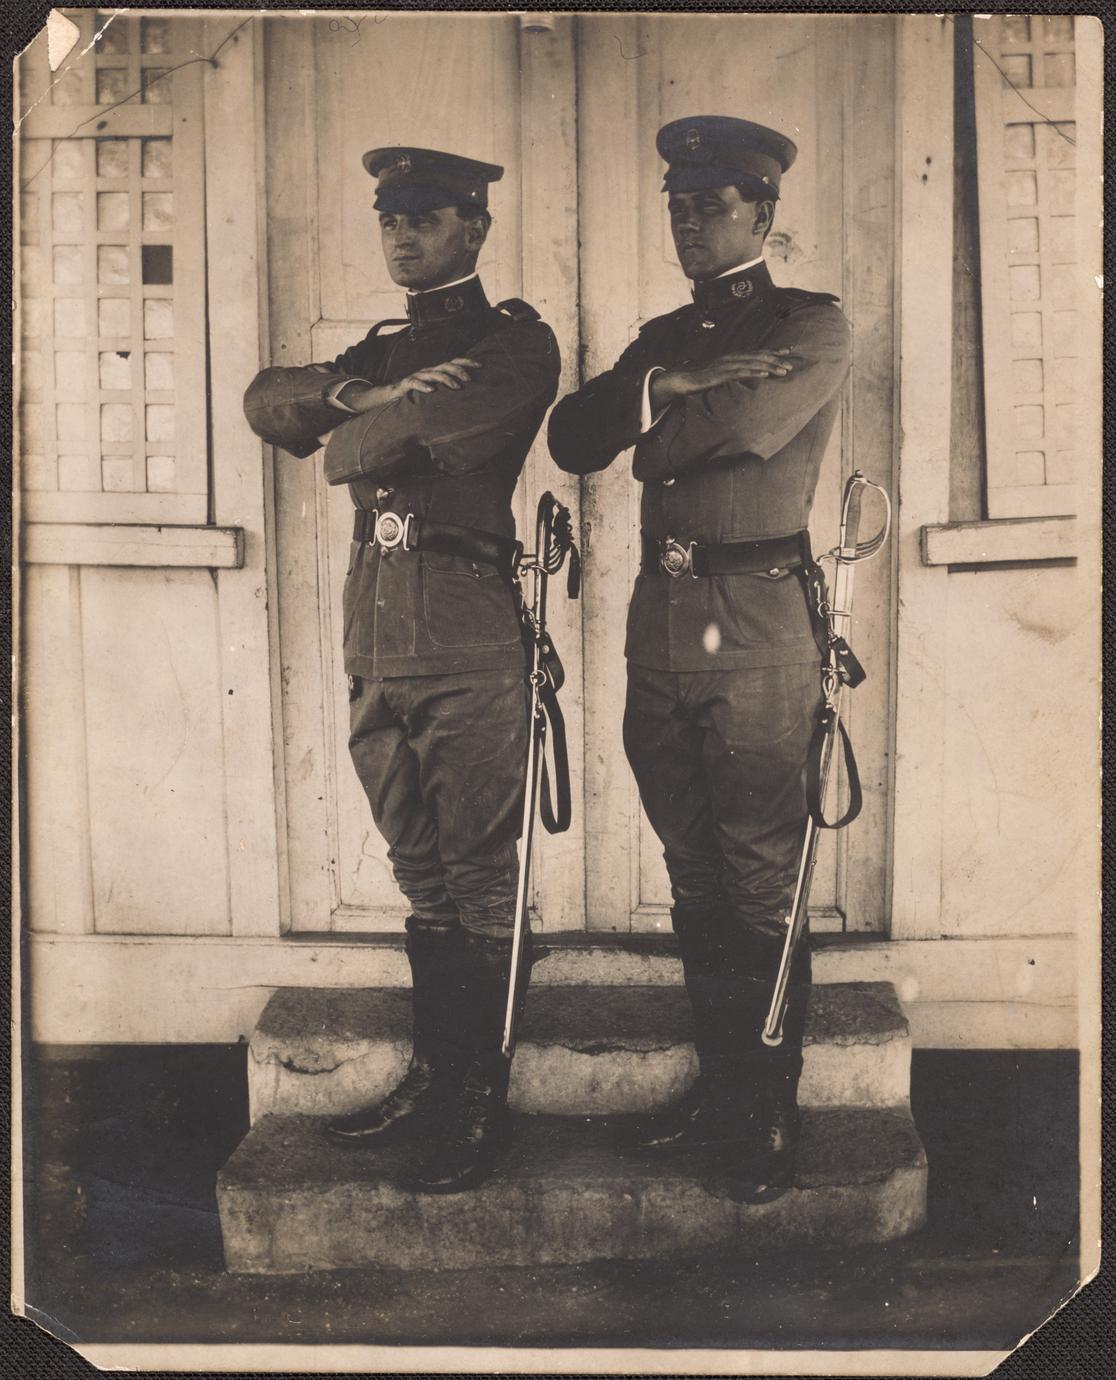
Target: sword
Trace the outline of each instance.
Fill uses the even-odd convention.
[[[792,962],[807,924],[809,895],[821,829],[845,827],[860,812],[860,789],[848,736],[840,717],[845,686],[853,688],[864,679],[864,672],[845,640],[851,624],[855,565],[876,555],[886,543],[891,524],[891,508],[887,492],[857,469],[847,481],[843,496],[838,545],[818,560],[832,559],[835,565],[833,597],[827,600],[819,580],[818,614],[825,621],[827,646],[822,672],[823,706],[811,746],[807,769],[808,814],[792,902],[785,920],[786,934],[769,1010],[762,1032],[763,1044],[773,1047],[781,1045]],[[850,805],[843,816],[832,823],[825,818],[824,805],[838,738],[842,741],[850,782]],[[878,532],[866,542],[859,541],[861,504],[865,489],[872,489],[884,500],[884,520]]]
[[[580,580],[580,558],[573,536],[570,512],[546,491],[537,505],[535,551],[520,558],[517,581],[530,580],[531,599],[524,597],[522,617],[531,648],[529,678],[531,702],[516,902],[508,987],[501,1051],[509,1061],[514,1053],[519,1002],[519,986],[526,935],[531,851],[536,810],[540,807],[540,783],[547,779],[546,750],[549,723],[555,756],[557,808],[552,805],[548,789],[542,803],[542,820],[549,833],[563,832],[570,824],[570,809],[565,757],[564,728],[556,697],[563,680],[562,667],[546,628],[547,585],[549,576],[558,572],[569,557],[567,594],[576,599]]]

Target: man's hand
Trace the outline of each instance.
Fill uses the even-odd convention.
[[[713,388],[722,384],[751,378],[780,377],[787,375],[793,367],[788,358],[791,353],[789,347],[774,351],[736,352],[721,356],[702,366],[660,372],[652,378],[650,386],[650,401],[654,410],[660,411],[679,398]]]
[[[356,382],[347,385],[338,395],[339,399],[356,412],[363,413],[401,399],[413,392],[429,393],[440,387],[458,389],[470,382],[473,376],[471,371],[483,367],[480,363],[467,357],[459,357],[440,364],[425,367],[391,384],[377,386]]]

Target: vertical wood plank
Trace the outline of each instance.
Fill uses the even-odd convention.
[[[522,279],[524,295],[554,330],[563,356],[559,395],[577,387],[578,322],[577,311],[577,101],[573,17],[557,16],[552,30],[527,32],[520,26],[519,41],[521,132]],[[583,603],[565,599],[562,576],[552,583],[548,619],[566,668],[568,690],[562,701],[570,752],[571,798],[577,803],[573,825],[565,834],[550,836],[537,830],[535,903],[543,930],[568,930],[585,926],[585,861],[583,664],[581,620]],[[525,465],[526,513],[519,534],[532,547],[531,525],[539,495],[548,489],[570,508],[576,533],[580,527],[580,484],[576,476],[563,475],[549,458],[544,424]]]
[[[88,567],[81,572],[81,649],[85,679],[85,729],[88,746],[89,817],[96,932],[173,935],[229,933],[225,800],[226,770],[221,727],[221,688],[216,597],[209,572],[127,570]]]
[[[62,566],[27,568],[24,576],[22,722],[23,744],[26,764],[26,823],[28,903],[31,928],[37,932],[86,933],[93,930],[93,915],[83,671],[81,645],[80,571]]]
[[[1103,407],[1103,316],[1102,312],[1104,123],[1104,30],[1101,18],[1080,15],[1074,20],[1078,82],[1076,255],[1079,299],[1082,305],[1078,463],[1082,516],[1078,573],[1084,598],[1098,600],[1102,582]],[[1096,968],[1102,940],[1102,916],[1100,904],[1101,837],[1094,827],[1082,867],[1084,900],[1077,925],[1078,1046],[1085,1052],[1095,1051],[1102,1018],[1102,989]],[[1101,1162],[1102,1061],[1096,1057],[1083,1058],[1081,1093],[1081,1156],[1090,1171],[1082,1174],[1081,1207],[1083,1221],[1098,1222],[1101,1212],[1101,1181],[1091,1167]],[[1101,818],[1099,739],[1087,762],[1079,764],[1082,780],[1088,780],[1091,819]],[[1099,724],[1102,707],[1100,676],[1090,686],[1091,724]],[[1099,1239],[1085,1247],[1082,1270],[1095,1272],[1099,1267]]]
[[[210,380],[206,374],[206,308],[220,316],[232,303],[220,294],[223,248],[231,242],[228,222],[245,213],[241,205],[253,199],[243,193],[254,184],[242,183],[237,194],[223,200],[234,184],[227,173],[239,160],[251,124],[246,121],[242,132],[220,125],[221,111],[214,109],[224,141],[218,144],[202,115],[203,104],[225,75],[243,68],[243,52],[251,49],[253,26],[249,25],[220,53],[217,70],[195,62],[173,76],[176,104],[173,144],[174,174],[173,288],[175,389],[174,446],[176,490],[186,495],[209,495],[209,472],[205,409],[201,404]],[[189,25],[193,47],[202,31],[203,52],[211,52],[238,20]],[[215,358],[211,356],[212,383],[221,381]],[[221,339],[210,316],[210,340]],[[225,236],[214,242],[212,231],[223,226]],[[145,430],[141,429],[138,450],[145,451]],[[188,119],[179,115],[179,93]],[[136,368],[144,366],[142,348]],[[146,335],[141,321],[138,335]],[[185,35],[175,41],[185,46]],[[214,424],[214,438],[221,435]],[[171,20],[176,30],[181,21]]]
[[[803,73],[795,87],[795,138],[807,147],[788,174],[788,183],[810,179],[811,185],[793,187],[792,194],[814,201],[813,251],[801,267],[789,256],[786,265],[779,259],[779,214],[764,249],[777,284],[834,292],[853,324],[854,342],[857,331],[855,309],[850,299],[847,214],[852,213],[845,194],[846,173],[856,157],[844,108],[851,60],[846,45],[847,18],[841,16],[821,15],[790,20],[799,27],[803,46],[813,58],[813,73]],[[818,479],[810,524],[812,546],[817,551],[829,550],[836,542],[839,507],[845,476],[852,467],[853,380],[855,368],[845,385],[840,414],[827,444]],[[851,843],[863,837],[863,825],[857,831],[822,831],[810,897],[811,923],[816,932],[823,932],[823,914],[834,914],[836,928],[841,928],[837,912],[846,910],[847,858]],[[845,789],[843,761],[838,763],[833,787],[840,799]],[[848,698],[845,711],[850,725],[861,707]],[[872,112],[866,107],[857,111],[861,121],[868,126]]]
[[[608,469],[582,480],[583,597],[587,918],[589,929],[627,930],[638,901],[638,796],[620,744],[626,673],[622,632],[634,574],[631,553],[632,483],[628,465],[623,458]],[[579,158],[581,382],[607,369],[628,344],[639,316],[639,203],[640,163],[637,77],[641,63],[622,58],[640,51],[641,24],[634,15],[618,14],[578,16],[579,125],[582,153]]]
[[[984,496],[986,461],[984,414],[983,355],[981,332],[977,173],[973,79],[973,52],[971,20],[959,16],[955,23],[955,132],[953,318],[953,361],[951,421],[951,487],[950,518],[954,522],[982,520],[986,508]]]
[[[278,642],[282,711],[290,928],[323,930],[329,925],[330,905],[323,658],[318,629],[318,603],[328,595],[318,581],[316,463],[273,451]],[[316,84],[311,20],[283,15],[262,20],[265,50],[267,293],[270,328],[268,364],[297,365],[311,360],[311,328],[319,315],[316,264],[316,183],[307,172],[316,166],[314,133]]]
[[[853,358],[844,411],[843,477],[858,466],[895,496],[895,141],[895,18],[884,15],[846,16],[844,111],[844,308],[853,326]],[[893,702],[892,656],[895,613],[894,547],[857,569],[853,643],[869,677],[846,701],[864,789],[863,813],[843,835],[841,903],[849,930],[879,931],[887,921]],[[838,492],[824,499],[834,507],[818,516],[835,539]],[[864,515],[866,524],[879,509],[870,500]]]
[[[263,206],[261,175],[257,165],[255,55],[260,36],[257,24],[242,27],[223,48],[217,66],[205,72],[205,111],[210,314],[211,410],[213,445],[213,508],[216,522],[245,530],[244,565],[217,576],[223,742],[227,777],[227,840],[232,931],[239,935],[280,933],[280,920],[275,763],[278,747],[273,708],[264,517],[262,446],[249,432],[241,408],[243,389],[261,364],[258,208]],[[211,52],[239,21],[208,20],[204,48]]]
[[[937,934],[941,904],[944,708],[943,621],[947,612],[947,571],[920,563],[920,526],[948,521],[951,370],[952,188],[952,100],[953,32],[948,20],[931,16],[904,16],[898,19],[898,177],[899,453],[898,506],[892,540],[898,562],[898,610],[896,670],[893,867],[891,894],[891,933],[894,938],[926,938]]]

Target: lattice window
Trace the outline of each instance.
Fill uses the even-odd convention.
[[[43,37],[21,58],[20,238],[22,370],[20,429],[25,514],[30,521],[206,522],[208,482],[205,368],[204,188],[201,63],[175,68],[197,56],[196,22],[167,17],[116,17],[85,10],[65,12],[80,28],[80,38],[59,73],[50,73]]]
[[[1079,329],[1074,266],[1077,259],[1075,210],[1075,51],[1072,15],[974,17],[974,74],[977,120],[987,460],[987,516],[994,518],[1073,514],[1077,399],[1075,393]]]

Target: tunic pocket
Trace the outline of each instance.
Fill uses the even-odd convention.
[[[723,602],[722,615],[736,645],[761,646],[812,640],[813,634],[809,609],[800,580],[792,570],[784,570],[775,577],[761,572],[727,577],[718,582]]]
[[[500,573],[489,565],[464,558],[425,552],[421,555],[424,609],[430,641],[436,646],[447,648],[512,645],[520,640],[520,628],[513,593]]]

